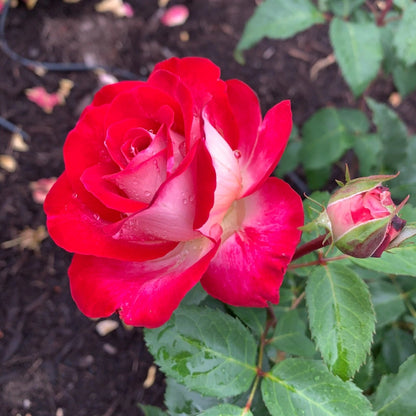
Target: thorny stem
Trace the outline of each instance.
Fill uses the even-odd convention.
[[[298,264],[291,264],[288,266],[288,270],[289,270],[316,265],[324,265],[329,262],[333,261],[342,260],[349,257],[349,256],[345,254],[337,256],[328,258],[320,258],[316,260],[304,263]]]
[[[384,8],[380,14],[377,19],[377,26],[384,26],[385,22],[385,18],[388,12],[389,12],[393,5],[393,0],[386,0],[386,3]]]
[[[257,373],[251,390],[245,406],[241,415],[242,416],[246,415],[250,410],[253,400],[261,378],[264,377],[265,373],[262,369],[263,358],[265,345],[268,343],[267,334],[269,332],[270,328],[274,328],[276,326],[277,322],[272,306],[269,304],[268,309],[267,307],[268,316],[265,327],[260,339],[260,343],[258,359],[256,369]]]
[[[324,234],[302,245],[297,248],[293,257],[292,260],[293,261],[299,258],[316,250],[324,247],[330,244],[331,242],[331,238],[327,238],[328,234]]]

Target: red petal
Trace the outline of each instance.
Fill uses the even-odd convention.
[[[279,298],[279,291],[285,272],[300,239],[301,233],[298,228],[303,225],[303,212],[301,198],[283,181],[276,178],[270,178],[253,194],[238,201],[233,212],[226,219],[223,225],[224,231],[222,244],[201,281],[202,285],[208,293],[224,302],[237,306],[256,307],[262,307],[267,306],[267,300],[277,304]]]
[[[114,236],[123,240],[140,241],[151,241],[160,239],[174,241],[184,241],[196,238],[200,234],[193,229],[199,209],[207,215],[212,206],[212,194],[201,197],[199,188],[198,175],[201,171],[197,164],[209,156],[203,152],[203,144],[199,142],[188,154],[181,165],[173,175],[163,183],[156,195],[150,207],[127,218],[113,228]],[[215,186],[215,173],[210,174],[210,165],[205,164],[206,168],[202,191],[213,190]]]
[[[104,178],[115,184],[126,194],[128,198],[148,204],[151,202],[156,192],[166,179],[166,151],[162,149],[162,151],[149,158],[141,163],[136,163],[132,162],[123,170],[115,174],[109,175]],[[133,212],[127,210],[123,212]]]
[[[181,80],[191,91],[195,102],[200,111],[211,98],[213,91],[220,77],[220,69],[213,63],[209,59],[197,57],[189,57],[180,59],[175,57],[157,64],[154,69],[154,72],[162,69],[176,74]]]
[[[44,208],[47,218],[48,231],[57,244],[68,251],[82,254],[100,256],[125,260],[141,261],[161,257],[174,248],[178,243],[163,241],[152,241],[144,243],[139,241],[125,241],[115,239],[110,232],[111,228],[108,223],[87,207],[73,190],[64,171],[46,197]]]
[[[226,81],[229,106],[230,104],[235,121],[238,127],[239,138],[233,148],[241,151],[243,157],[241,161],[247,160],[253,150],[254,146],[262,120],[259,101],[256,94],[254,92],[248,85],[238,80],[231,80]]]
[[[149,84],[167,93],[177,101],[180,105],[184,121],[184,132],[187,143],[187,149],[191,148],[197,140],[201,138],[200,114],[201,110],[200,108],[194,108],[195,104],[191,92],[178,76],[166,70],[158,69],[151,74],[148,81]]]
[[[160,110],[166,107],[170,107],[173,111],[174,115],[174,120],[173,129],[180,133],[184,131],[184,124],[181,109],[177,101],[165,92],[147,84],[144,84],[134,89],[121,93],[111,102],[105,122],[106,128],[117,122],[122,121],[128,118],[144,118],[152,120],[160,125],[166,123],[166,111]]]
[[[141,210],[147,207],[148,205],[145,200],[136,199],[138,200],[131,199],[121,194],[120,189],[105,178],[106,174],[108,176],[111,172],[104,164],[99,164],[85,170],[81,178],[81,180],[87,190],[90,192],[107,207],[111,209],[116,210],[122,213],[133,213]]]
[[[126,262],[88,256],[75,255],[69,270],[72,296],[82,312],[91,318],[105,317],[110,315],[117,310],[126,324],[149,327],[156,327],[165,323],[170,317],[188,291],[198,282],[215,253],[217,246],[210,240],[206,238],[201,238],[196,240],[180,244],[170,253],[160,259],[144,262]]]
[[[156,131],[159,126],[154,122],[147,119],[133,118],[135,119],[126,119],[113,124],[107,130],[105,141],[105,146],[114,162],[121,168],[127,167],[128,161],[126,156],[121,150],[126,139],[126,135],[128,136],[130,132],[140,128],[147,130],[152,130]]]
[[[85,169],[101,162],[110,162],[111,160],[104,145],[105,132],[104,121],[109,107],[105,105],[100,107],[94,107],[90,106],[85,109],[76,126],[68,135],[63,148],[66,172],[71,183],[79,182],[79,179]]]
[[[238,147],[241,153],[240,164],[242,172],[244,189],[242,195],[248,195],[264,182],[276,166],[282,155],[287,144],[290,134],[292,126],[292,116],[289,101],[283,101],[268,111],[260,127],[256,136],[252,135],[258,118],[254,116],[253,121],[245,123],[242,129],[247,133],[241,135]],[[246,89],[245,94],[240,94],[240,101],[245,95],[248,101],[243,101],[256,114],[254,98],[248,99],[249,94]],[[240,111],[240,120],[244,117],[250,121],[250,114],[245,114]],[[235,105],[233,110],[237,111],[237,105]]]
[[[146,83],[139,81],[122,81],[113,84],[107,85],[100,89],[95,95],[93,101],[91,105],[96,106],[100,106],[105,104],[109,104],[117,95],[121,93],[135,88]]]

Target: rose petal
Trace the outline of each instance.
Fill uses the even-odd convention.
[[[204,126],[206,141],[206,147],[212,159],[212,163],[214,167],[216,175],[216,182],[217,184],[214,195],[214,204],[209,216],[209,220],[203,227],[201,231],[204,233],[215,223],[221,223],[225,215],[232,204],[239,197],[242,187],[242,182],[238,160],[233,151],[225,140],[211,124],[204,114]]]
[[[252,90],[240,81],[235,80],[227,82],[228,92],[230,103],[240,129],[240,139],[238,145],[238,149],[241,153],[241,157],[239,161],[243,177],[243,195],[248,195],[264,182],[276,166],[282,155],[290,135],[292,124],[292,116],[289,101],[284,101],[278,104],[268,111],[263,121],[260,126],[261,116],[260,118],[258,99]],[[243,101],[244,105],[240,105]]]
[[[117,163],[120,168],[125,168],[130,160],[123,154],[122,149],[123,145],[125,145],[126,135],[130,135],[128,133],[137,129],[141,129],[141,131],[157,131],[159,126],[154,122],[147,119],[133,118],[135,119],[126,119],[119,122],[115,123],[108,128],[104,144],[114,162]]]
[[[224,302],[237,306],[256,307],[266,307],[268,300],[276,304],[279,299],[279,289],[287,267],[293,255],[300,238],[301,233],[298,228],[303,225],[303,212],[301,198],[283,181],[276,178],[270,178],[253,194],[236,202],[234,211],[228,215],[223,225],[224,230],[223,241],[215,257],[201,280],[202,285],[208,293]]]
[[[201,135],[200,115],[201,111],[197,108],[190,91],[188,88],[177,75],[162,69],[154,70],[149,78],[148,83],[153,86],[167,93],[179,103],[184,121],[184,133],[186,141],[186,150],[191,148],[200,137]]]
[[[141,81],[123,81],[113,84],[107,85],[100,89],[95,95],[93,100],[91,104],[93,106],[99,106],[111,103],[116,96],[121,93],[133,89],[142,85],[146,85],[146,83]]]
[[[64,104],[62,98],[59,94],[55,93],[48,93],[44,87],[35,87],[26,90],[26,95],[28,99],[36,104],[40,107],[47,113],[51,113],[53,109],[56,105]]]
[[[66,173],[71,183],[75,186],[80,182],[79,179],[85,169],[103,162],[112,162],[104,145],[103,137],[105,137],[104,120],[108,109],[108,105],[104,105],[100,107],[87,106],[74,129],[69,133],[65,142],[63,151]]]
[[[199,237],[200,233],[194,230],[194,219],[199,208],[204,212],[208,212],[212,206],[208,204],[212,201],[212,193],[204,197],[197,197],[200,195],[198,179],[198,175],[201,171],[199,164],[202,158],[210,157],[203,152],[203,143],[196,145],[186,157],[178,170],[167,180],[163,183],[149,208],[127,218],[113,228],[114,237],[125,241],[129,240],[150,241],[157,239],[176,241],[185,241]],[[205,185],[201,190],[214,189],[215,185],[215,172],[210,173],[209,164],[203,164],[206,168],[204,181]]]
[[[220,69],[208,59],[197,57],[189,57],[180,59],[175,57],[159,63],[155,67],[154,72],[163,69],[177,75],[181,80],[190,90],[194,99],[196,106],[201,110],[212,97],[212,91],[215,90],[217,82],[219,82],[220,74]]]
[[[186,6],[182,5],[176,5],[167,9],[162,16],[160,20],[165,25],[169,27],[179,26],[185,23],[189,16],[189,10]]]
[[[85,170],[81,178],[81,180],[87,190],[99,200],[107,207],[111,209],[116,210],[124,214],[127,213],[132,213],[140,211],[148,206],[148,201],[137,199],[131,199],[122,194],[117,186],[105,179],[109,176],[109,169],[103,164],[99,164]]]
[[[123,170],[115,174],[107,175],[104,179],[113,183],[126,194],[127,198],[149,204],[160,186],[166,179],[166,165],[167,159],[165,150],[163,150],[141,163],[140,160],[136,163],[132,162]],[[128,212],[132,211],[124,211]]]
[[[73,190],[64,171],[46,197],[44,208],[47,218],[48,231],[57,244],[68,251],[88,255],[100,256],[130,261],[142,261],[163,256],[175,247],[178,243],[163,241],[152,241],[142,242],[137,240],[133,241],[116,240],[113,236],[107,222],[83,203],[81,199]],[[121,220],[120,213],[117,213],[119,221]]]
[[[126,324],[138,326],[156,327],[165,323],[170,317],[188,291],[198,282],[216,251],[217,245],[206,237],[180,244],[171,252],[161,259],[144,262],[126,262],[89,256],[75,255],[69,270],[71,290],[73,298],[82,312],[92,318],[109,316],[117,310]]]
[[[172,129],[180,133],[184,132],[183,116],[178,102],[164,91],[146,84],[119,94],[113,100],[110,105],[105,122],[105,126],[108,127],[115,123],[126,119],[139,117],[149,119],[161,125],[166,123],[166,112],[160,109],[169,107],[173,110],[174,118]]]

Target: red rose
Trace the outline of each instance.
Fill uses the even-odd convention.
[[[49,233],[58,245],[75,254],[69,272],[72,295],[82,312],[91,317],[108,316],[117,310],[127,324],[155,327],[166,322],[187,292],[200,281],[207,292],[222,301],[239,306],[266,306],[268,301],[278,303],[280,285],[299,239],[303,216],[300,197],[283,181],[269,176],[283,153],[292,126],[290,104],[286,101],[272,107],[262,122],[258,99],[250,88],[239,80],[221,81],[219,67],[204,58],[173,58],[157,65],[147,82],[122,82],[104,87],[96,95],[91,105],[84,110],[77,125],[69,134],[64,146],[65,170],[48,195],[44,205]]]
[[[407,222],[396,215],[407,199],[397,208],[392,200],[389,189],[380,183],[393,178],[398,175],[378,175],[351,180],[335,192],[330,199],[326,211],[334,243],[342,252],[358,258],[373,257],[380,257],[382,253],[399,234]]]

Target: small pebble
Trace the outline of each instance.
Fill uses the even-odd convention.
[[[103,350],[110,355],[116,355],[118,351],[117,348],[112,345],[108,343],[105,343],[103,346]]]
[[[119,323],[116,321],[108,319],[100,321],[96,324],[96,330],[100,336],[105,336],[117,329],[119,327]]]

